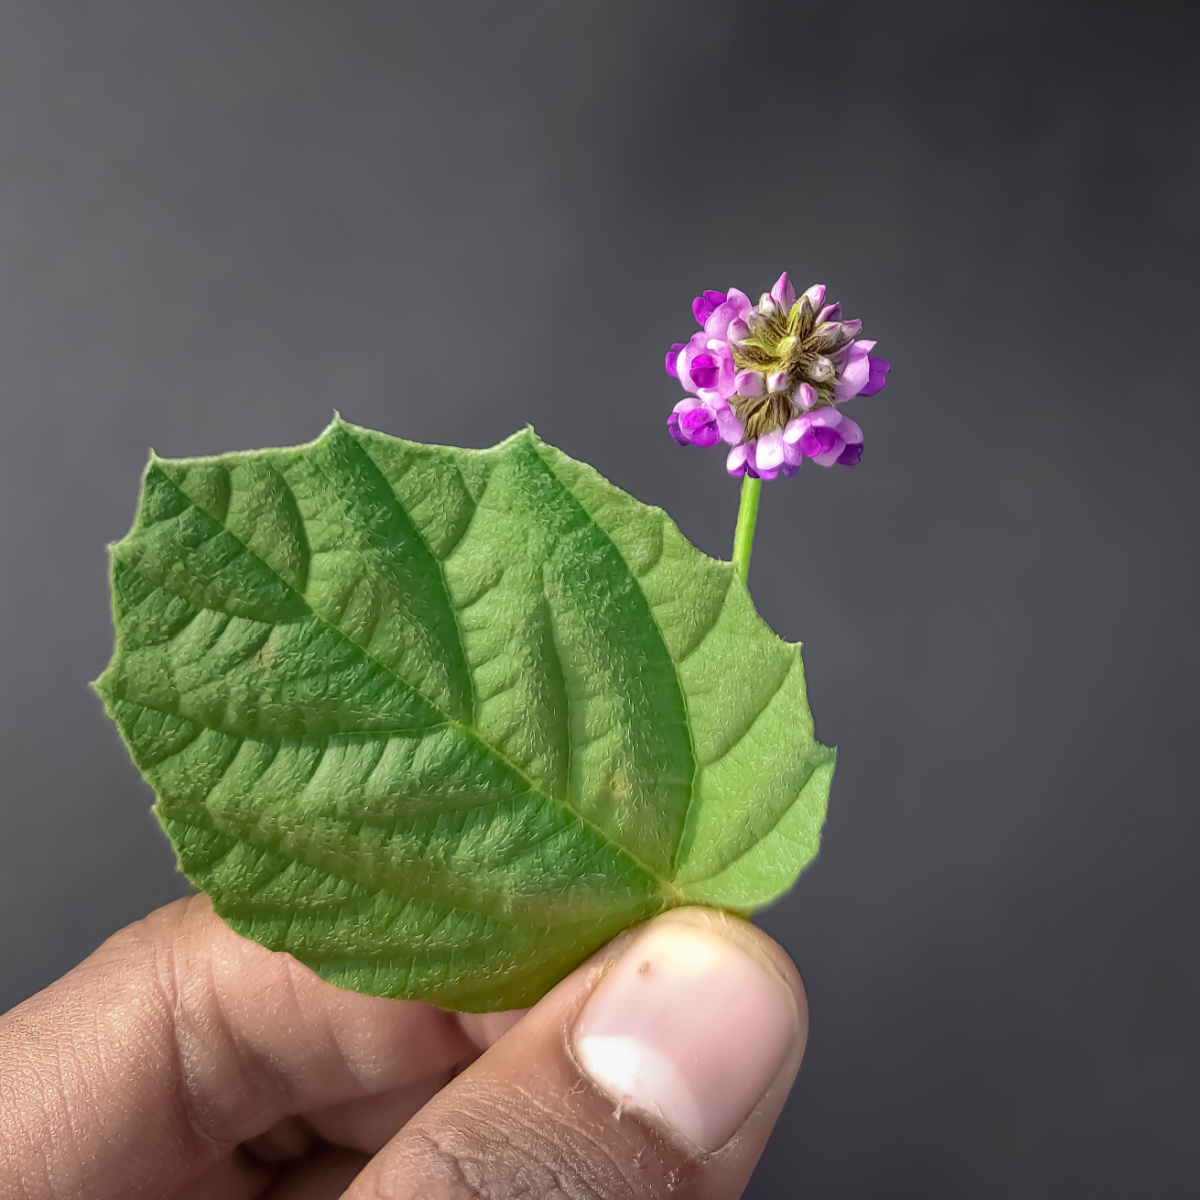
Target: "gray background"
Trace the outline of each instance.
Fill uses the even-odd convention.
[[[182,456],[310,439],[337,408],[350,419],[420,440],[489,444],[526,422],[645,500],[664,505],[703,549],[727,553],[737,497],[717,452],[677,450],[663,429],[678,387],[661,372],[663,350],[690,332],[689,299],[702,287],[766,289],[784,266],[801,282],[826,281],[896,365],[886,393],[854,405],[868,438],[864,463],[767,486],[751,583],[763,614],[782,635],[803,640],[818,732],[842,751],[822,857],[762,923],[795,954],[811,990],[812,1040],[799,1085],[750,1192],[754,1197],[1176,1196],[1196,1182],[1198,1000],[1195,745],[1197,434],[1197,10],[1189,3],[638,3],[56,2],[0,2],[0,1009],[39,989],[122,924],[182,891],[148,811],[149,798],[88,687],[110,650],[105,545],[127,529],[147,448]]]

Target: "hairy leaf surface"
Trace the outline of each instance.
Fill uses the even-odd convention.
[[[327,980],[353,989],[474,1011],[527,1005],[619,930],[675,905],[695,903],[750,909],[784,892],[818,848],[834,754],[814,740],[798,646],[782,642],[762,622],[732,568],[693,549],[663,512],[643,505],[526,430],[487,451],[417,445],[338,421],[306,447],[148,464],[135,526],[112,552],[116,652],[96,687],[157,799],[155,811],[187,874],[237,932],[301,959]]]

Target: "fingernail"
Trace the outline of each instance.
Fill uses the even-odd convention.
[[[710,1152],[725,1144],[745,1121],[771,1085],[801,1032],[795,995],[770,964],[713,927],[669,919],[653,925],[636,937],[587,1001],[572,1033],[578,1062],[602,1090],[620,1104],[656,1116],[697,1147]]]

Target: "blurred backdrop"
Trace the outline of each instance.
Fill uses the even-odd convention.
[[[733,284],[757,296],[786,267],[801,286],[823,280],[895,365],[887,391],[854,407],[867,438],[863,464],[767,484],[751,583],[762,613],[783,637],[803,640],[817,733],[841,749],[823,852],[792,893],[759,919],[797,958],[810,990],[813,1033],[798,1087],[750,1191],[753,1198],[1165,1197],[1195,1193],[1199,991],[1196,746],[1198,438],[1196,320],[1200,14],[1192,3],[975,2],[556,0],[460,3],[8,0],[0,12],[0,1009],[46,985],[118,927],[184,891],[140,780],[88,686],[110,653],[105,544],[126,532],[148,448],[180,457],[311,439],[332,413],[413,439],[487,446],[525,423],[646,501],[663,505],[705,551],[728,554],[738,491],[716,452],[677,449],[663,424],[680,391],[661,369],[666,346],[690,334],[692,295]]]

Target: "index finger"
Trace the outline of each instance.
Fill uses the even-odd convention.
[[[265,1132],[287,1116],[401,1088],[447,1071],[473,1056],[488,1034],[487,1026],[466,1028],[457,1017],[425,1005],[354,994],[329,985],[288,955],[274,953],[233,933],[213,912],[206,896],[176,902],[119,932],[61,980],[0,1018],[0,1195],[114,1197],[148,1195],[211,1171],[234,1147]]]

